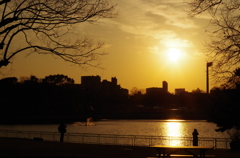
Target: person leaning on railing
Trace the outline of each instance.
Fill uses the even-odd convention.
[[[66,129],[66,125],[63,123],[61,123],[58,128],[58,130],[60,133],[60,142],[63,142],[64,138],[64,134],[65,134],[67,130]]]
[[[193,146],[198,146],[198,137],[199,133],[198,133],[197,129],[194,129],[193,134],[192,132],[193,138]]]

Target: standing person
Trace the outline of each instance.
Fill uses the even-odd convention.
[[[64,135],[66,132],[66,125],[63,123],[61,123],[58,128],[58,130],[60,133],[60,142],[63,142],[64,136]]]
[[[193,138],[193,146],[198,146],[198,137],[199,133],[198,133],[197,129],[194,129],[193,134],[192,132]]]

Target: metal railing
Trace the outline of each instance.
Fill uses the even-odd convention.
[[[116,145],[139,146],[165,145],[186,146],[191,146],[192,144],[192,137],[181,137],[159,136],[136,135],[124,135],[104,134],[82,133],[66,133],[64,139],[65,142],[73,143],[90,144]],[[44,140],[49,141],[59,141],[60,135],[58,132],[36,131],[31,131],[9,130],[1,130],[0,128],[0,137],[19,138],[24,138],[28,139],[41,138]],[[231,140],[230,138],[217,138],[203,137],[199,137],[198,140],[198,145],[201,146],[214,146],[215,148],[222,149],[230,149],[230,145],[229,144]]]

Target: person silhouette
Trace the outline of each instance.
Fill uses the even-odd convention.
[[[198,146],[198,137],[199,133],[198,133],[197,129],[194,129],[193,134],[192,132],[193,138],[193,146]]]
[[[58,130],[60,133],[60,142],[63,142],[64,138],[64,134],[65,134],[67,130],[66,129],[66,125],[63,123],[61,123],[58,128]]]

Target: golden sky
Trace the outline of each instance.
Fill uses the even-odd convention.
[[[80,67],[63,61],[59,58],[47,55],[32,54],[26,57],[26,54],[19,54],[13,59],[13,64],[8,66],[5,70],[6,77],[17,77],[34,75],[39,78],[43,78],[48,75],[63,74],[74,79],[76,83],[80,83],[80,77],[87,75],[100,75],[102,79],[106,79],[110,81],[112,77],[116,77],[122,88],[126,88],[130,90],[134,87],[141,89],[152,87],[162,87],[162,81],[168,81],[169,92],[173,93],[175,88],[184,88],[190,92],[194,89],[199,88],[206,91],[206,59],[202,53],[203,47],[203,43],[208,39],[205,31],[208,24],[209,20],[206,16],[202,16],[192,19],[187,16],[188,7],[185,0],[111,0],[113,4],[118,4],[117,9],[120,13],[116,18],[110,19],[102,19],[94,24],[86,23],[79,24],[74,31],[78,32],[80,36],[87,36],[98,40],[105,41],[104,51],[110,54],[101,58],[101,66],[105,68],[104,70],[95,68],[91,68],[84,70]],[[173,53],[175,57],[180,58],[169,60],[169,53]],[[213,86],[210,81],[210,88]]]

